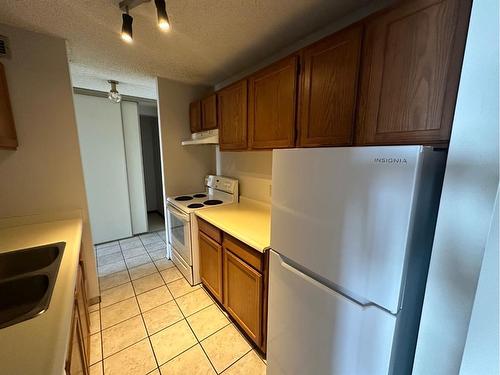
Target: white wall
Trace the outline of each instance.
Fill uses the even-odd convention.
[[[190,138],[189,115],[189,103],[199,98],[206,93],[208,88],[203,86],[195,86],[177,82],[165,78],[157,77],[158,101],[161,145],[165,196],[169,196],[190,193],[204,190],[204,175],[215,173],[215,146],[209,145],[182,146],[180,141]]]
[[[457,374],[459,371],[477,283],[491,218],[499,177],[498,169],[499,107],[498,81],[499,77],[499,45],[498,0],[478,0],[473,2],[472,14],[467,42],[443,188],[436,229],[414,365],[414,374]]]
[[[217,151],[217,174],[225,176],[237,178],[239,181],[239,191],[240,195],[263,202],[270,203],[271,197],[272,161],[272,151],[256,151],[234,152],[221,152]]]
[[[99,295],[95,265],[95,261],[88,218],[86,198],[74,110],[72,89],[69,73],[65,41],[54,37],[26,31],[0,24],[0,34],[9,37],[12,53],[12,59],[0,59],[5,67],[14,117],[19,143],[18,151],[0,151],[0,217],[58,213],[80,209],[83,217],[83,253],[88,275],[89,299]]]
[[[231,152],[220,152],[217,148],[217,173],[226,176],[238,178],[240,182],[240,194],[249,198],[259,200],[268,203],[270,202],[272,155],[271,151]],[[277,53],[262,61],[257,65],[250,67],[236,75],[215,85],[217,90],[234,82],[314,42],[341,29],[394,2],[394,0],[382,0],[384,1],[370,2],[364,7],[356,11],[305,37],[293,44],[277,52]]]
[[[496,202],[484,255],[470,322],[460,371],[460,375],[492,374],[500,374],[499,353],[499,317],[500,313],[499,306],[499,218],[498,191]]]

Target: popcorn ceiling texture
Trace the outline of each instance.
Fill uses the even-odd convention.
[[[120,87],[125,94],[156,98],[155,77],[159,76],[188,83],[213,85],[247,68],[300,38],[373,1],[365,0],[167,0],[167,8],[173,29],[167,33],[161,32],[156,25],[156,13],[153,0],[132,10],[134,41],[130,46],[118,38],[121,27],[121,12],[118,7],[119,0],[0,0],[0,23],[66,38],[74,86],[108,90],[107,79],[115,79],[124,83]]]

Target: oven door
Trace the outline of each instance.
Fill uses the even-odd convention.
[[[181,211],[169,204],[167,208],[168,214],[169,243],[184,260],[188,265],[192,265],[191,247],[190,228],[190,215]]]

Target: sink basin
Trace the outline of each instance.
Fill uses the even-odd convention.
[[[36,247],[0,253],[0,329],[35,317],[49,308],[51,298],[65,246],[63,242]]]
[[[47,308],[48,302],[47,294],[49,287],[49,277],[46,275],[35,275],[27,277],[0,282],[0,328],[8,326],[35,316],[42,312]]]
[[[56,260],[60,252],[58,245],[48,245],[46,246],[10,252],[0,254],[0,280],[9,278],[18,275],[24,274],[44,268],[48,266]]]

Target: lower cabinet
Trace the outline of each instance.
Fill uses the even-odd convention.
[[[220,229],[198,218],[199,230],[200,276],[204,286],[219,302],[236,323],[257,346],[264,352],[266,351],[267,293],[267,255],[255,250],[223,232]]]
[[[263,288],[262,275],[245,262],[224,247],[224,270],[223,274],[224,282],[224,306],[231,315],[257,345],[261,345],[262,341],[262,304]]]
[[[210,290],[214,297],[221,303],[223,302],[222,297],[222,246],[201,231],[199,233],[200,268],[200,277],[206,288]]]
[[[90,356],[90,321],[87,303],[87,297],[85,285],[85,277],[83,264],[80,260],[77,277],[73,310],[72,325],[70,336],[70,342],[66,362],[65,370],[68,375],[84,374],[87,375]]]

